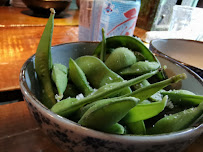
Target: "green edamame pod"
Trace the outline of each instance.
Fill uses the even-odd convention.
[[[101,61],[103,61],[104,63],[106,56],[106,43],[105,32],[103,28],[102,29],[102,43],[101,41],[102,45],[101,48],[102,46],[100,56]]]
[[[91,86],[89,84],[89,82],[88,82],[84,73],[81,69],[75,62],[74,60],[70,58],[69,61],[69,75],[72,81],[85,96],[86,96],[93,92],[93,90]]]
[[[106,60],[105,63],[108,68],[115,72],[116,72],[122,69],[130,66],[136,62],[136,57],[132,51],[131,52],[128,48],[122,47],[118,47],[120,48],[116,48],[109,56]]]
[[[140,82],[151,77],[159,72],[159,70],[149,73],[145,74],[130,80],[121,82],[117,82],[117,85],[116,85],[108,84],[98,89],[95,93],[84,98],[71,103],[72,102],[64,102],[67,100],[71,100],[68,98],[69,99],[65,99],[57,103],[53,106],[51,110],[56,113],[62,116],[68,117],[71,114],[76,111],[80,108],[87,104],[88,104],[101,99],[106,98],[119,91],[126,87],[128,87]],[[104,89],[103,87],[105,87],[109,89]],[[57,105],[57,108],[54,107]],[[64,103],[66,104],[61,104]],[[109,85],[109,87],[107,86]],[[104,91],[101,91],[102,90]]]
[[[55,13],[54,9],[50,9],[51,11],[51,13],[40,40],[35,56],[35,69],[40,82],[41,84],[42,82],[42,99],[40,100],[43,104],[49,108],[50,108],[56,103],[55,96],[53,89],[51,80],[51,76],[50,71],[52,66],[51,51],[51,43],[53,31],[54,23],[54,17]]]
[[[87,79],[94,88],[100,88],[100,87],[110,83],[117,82],[121,82],[125,80],[120,76],[108,68],[102,61],[95,57],[91,56],[83,56],[81,57],[80,57],[75,60],[78,65],[82,70],[85,74],[87,78]],[[129,88],[124,89],[123,94],[130,93],[131,91],[132,90],[128,87]]]
[[[146,59],[146,60],[159,62],[158,60],[149,49],[145,46],[141,40],[135,37],[127,36],[121,35],[123,36],[114,36],[106,38],[106,44],[107,52],[109,52],[109,50],[118,48],[119,47],[123,47],[128,48],[128,49],[133,51],[140,52]],[[98,56],[100,54],[102,45],[102,43],[101,41],[95,50],[93,54]]]
[[[144,44],[141,40],[135,37],[127,36],[121,35],[123,36],[114,36],[106,38],[106,52],[108,53],[113,49],[115,49],[119,47],[125,47],[129,49],[130,50],[138,52],[142,54],[145,58],[147,60],[150,62],[152,62],[154,61],[160,64],[161,65],[159,61],[156,57]],[[94,56],[98,56],[100,53],[102,44],[101,41],[95,50],[93,54]],[[161,80],[165,79],[165,77],[162,71],[161,72],[157,74],[157,75],[160,81]]]
[[[104,99],[99,101],[88,109],[81,118],[78,122],[80,124],[87,127],[98,130],[102,130],[110,127],[121,120],[128,112],[128,111],[136,105],[138,101],[138,99],[131,97],[126,97],[122,98],[118,97],[119,98],[112,98]]]
[[[176,104],[184,105],[188,105],[195,106],[201,103],[202,101],[203,103],[203,96],[201,95],[196,95],[193,93],[187,90],[175,90],[171,91],[161,91],[161,94],[166,95],[168,95],[171,101]]]
[[[149,129],[148,133],[151,134],[157,134],[168,133],[177,131],[188,128],[189,127],[199,118],[203,115],[203,103],[200,103],[198,107],[192,108],[179,112],[178,113],[166,116],[155,123],[154,127],[150,129]]]
[[[121,135],[125,133],[125,129],[121,124],[117,123],[116,123],[111,126],[107,128],[106,128],[103,130],[102,131],[107,133],[116,134],[120,134]]]
[[[61,116],[65,116],[66,114],[66,108],[68,104],[70,106],[78,100],[75,98],[66,98],[68,99],[61,100],[61,101],[56,103],[51,109],[51,111]]]
[[[135,122],[131,123],[128,123],[126,124],[129,130],[132,134],[139,135],[145,135],[146,134],[146,130],[145,125],[143,120]]]
[[[125,123],[131,123],[136,122],[141,120],[145,120],[155,116],[161,112],[162,111],[163,111],[167,103],[168,98],[166,95],[161,102],[155,102],[148,104],[137,104],[137,106],[131,109],[128,113],[123,119]]]
[[[156,62],[140,61],[135,63],[129,67],[125,68],[122,70],[118,72],[121,75],[139,75],[147,73],[155,70],[159,68],[160,66],[161,65],[157,62]]]
[[[162,100],[163,96],[161,94],[159,90],[158,92],[157,92],[149,97],[149,100],[155,102],[163,101]],[[147,81],[149,80],[145,80],[140,83],[133,85],[133,87],[136,91],[137,90],[144,87],[148,86],[151,84]]]
[[[68,81],[68,76],[67,78],[68,72],[68,71],[67,67],[61,64],[54,64],[52,70],[52,79],[55,83],[58,93],[59,94],[55,96],[56,100],[61,100],[63,98],[63,94],[66,89]]]
[[[125,96],[132,96],[140,99],[140,103],[141,102],[146,99],[148,98],[160,90],[169,85],[173,83],[176,83],[180,81],[181,80],[186,79],[186,77],[187,77],[185,73],[181,74],[175,76],[172,76],[172,77],[162,81],[152,84],[149,85],[134,91],[132,93],[124,95]]]

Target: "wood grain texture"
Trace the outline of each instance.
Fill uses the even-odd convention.
[[[24,101],[15,103],[3,105],[0,106],[0,151],[3,152],[39,152],[43,151],[44,152],[63,152],[60,148],[53,143],[41,130],[33,118],[30,114]]]
[[[32,27],[6,27],[0,28],[0,76],[0,91],[8,91],[13,90],[20,89],[19,82],[19,76],[20,70],[25,61],[36,52],[37,47],[41,37],[44,27],[42,26],[34,26]],[[53,36],[52,45],[55,45],[63,43],[75,42],[78,41],[78,26],[55,26],[54,29]]]
[[[43,17],[42,15],[37,15],[33,14],[33,12],[27,8],[23,8],[11,7],[2,6],[1,8],[0,6],[0,27],[4,27],[23,26],[41,26],[45,25],[47,21],[47,17]],[[55,25],[59,26],[74,25],[78,25],[79,23],[79,18],[78,20],[79,15],[79,11],[77,10],[66,10],[60,14],[55,16]]]

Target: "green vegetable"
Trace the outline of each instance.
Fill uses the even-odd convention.
[[[125,68],[118,73],[121,75],[139,75],[147,73],[155,70],[159,68],[160,67],[159,63],[155,62],[142,61],[138,61],[140,62],[137,62],[133,64],[129,67]]]
[[[86,96],[92,93],[93,92],[93,88],[89,85],[89,82],[88,82],[84,73],[81,69],[75,62],[74,60],[70,58],[69,61],[69,75],[72,81],[82,93]]]
[[[120,76],[108,68],[102,61],[95,57],[91,56],[83,56],[81,57],[80,57],[75,60],[77,64],[82,70],[85,74],[89,83],[90,83],[92,87],[97,88],[99,88],[107,84],[109,84],[115,82],[121,82],[125,80]],[[131,91],[132,90],[128,87],[123,90],[123,94],[130,93]]]
[[[116,72],[122,69],[130,66],[136,62],[136,57],[133,52],[128,49],[129,48],[120,47],[118,48],[116,48],[109,56],[106,60],[105,62],[106,66],[112,70],[112,71]]]
[[[42,86],[42,99],[40,100],[46,107],[51,108],[56,102],[54,93],[52,85],[50,71],[52,67],[51,50],[51,44],[53,31],[54,23],[54,17],[55,13],[54,9],[50,9],[51,11],[51,13],[42,35],[39,43],[38,46],[35,57],[35,69],[40,82],[41,82]]]
[[[144,121],[140,120],[142,121],[139,121],[131,123],[127,123],[127,126],[131,133],[137,135],[145,135],[146,134],[146,130],[145,126]]]
[[[70,98],[65,99],[57,103],[52,107],[51,111],[52,111],[59,115],[67,117],[71,115],[74,112],[78,110],[85,105],[104,98],[107,98],[112,95],[126,87],[128,87],[140,82],[156,74],[157,74],[158,70],[150,73],[145,74],[136,78],[126,81],[121,82],[117,82],[114,84],[108,84],[98,89],[95,93],[84,98],[76,101],[74,102],[65,102],[70,100]]]
[[[168,98],[166,95],[161,102],[155,102],[148,104],[150,103],[146,104],[139,104],[135,107],[129,111],[129,112],[124,118],[124,122],[127,123],[131,123],[136,122],[141,120],[145,120],[155,116],[161,112],[162,111],[163,111],[167,103]]]
[[[188,128],[189,127],[199,118],[202,117],[203,113],[203,103],[200,103],[198,107],[192,108],[179,112],[175,114],[166,116],[158,121],[159,122],[156,122],[153,128],[149,129],[148,133],[151,134],[155,134],[168,133],[177,131]]]
[[[105,32],[103,28],[102,29],[102,42],[100,43],[102,43],[100,57],[101,61],[105,61],[106,55],[106,43]]]
[[[121,125],[118,123],[116,123],[111,126],[102,130],[104,132],[114,134],[124,134],[125,132],[125,128]]]
[[[92,128],[98,130],[102,130],[111,126],[118,122],[127,114],[130,109],[134,107],[138,103],[138,99],[131,97],[126,97],[122,98],[118,97],[119,98],[112,98],[104,99],[99,101],[88,109],[84,114],[80,120],[79,119],[78,123],[84,126]]]
[[[160,90],[169,85],[173,83],[176,83],[180,81],[181,80],[186,79],[186,74],[184,73],[182,74],[180,74],[167,79],[156,83],[152,84],[149,85],[134,91],[132,93],[124,95],[125,96],[132,96],[140,99],[140,103],[141,102],[146,99],[148,98]]]
[[[63,98],[63,94],[65,91],[67,86],[68,80],[68,76],[67,78],[68,72],[68,71],[67,67],[61,64],[54,64],[52,70],[52,79],[55,83],[58,93],[59,94],[55,96],[56,100],[60,100]]]
[[[195,106],[201,104],[199,103],[203,102],[203,96],[199,95],[195,95],[195,94],[187,90],[175,90],[171,91],[161,91],[161,94],[166,95],[168,95],[170,100],[174,103],[176,104],[185,105]]]

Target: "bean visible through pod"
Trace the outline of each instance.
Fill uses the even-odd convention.
[[[132,51],[131,52],[128,48],[122,47],[118,47],[120,48],[116,48],[109,56],[106,60],[105,62],[106,66],[112,70],[112,71],[116,72],[122,69],[130,66],[136,62],[136,57]]]
[[[51,43],[53,31],[54,23],[54,17],[55,13],[54,9],[50,9],[51,11],[51,13],[42,35],[39,43],[38,46],[35,57],[35,69],[40,82],[41,82],[42,86],[42,99],[40,100],[43,104],[49,108],[50,108],[56,103],[55,96],[52,85],[50,71],[52,67],[51,50]]]
[[[88,109],[81,118],[78,122],[80,124],[84,126],[92,128],[98,130],[102,130],[106,128],[110,127],[121,120],[128,112],[131,108],[133,108],[138,102],[140,100],[133,97],[125,97],[121,98],[119,97],[117,98],[111,98],[100,100],[95,104]]]
[[[157,62],[156,62],[140,61],[135,63],[129,67],[125,68],[122,70],[118,72],[121,75],[139,75],[147,73],[155,70],[159,68],[160,66],[161,65]]]
[[[172,132],[177,131],[188,128],[189,127],[194,123],[195,123],[197,119],[201,117],[203,114],[203,103],[200,103],[198,107],[187,109],[183,111],[179,112],[178,113],[166,116],[155,123],[154,127],[150,129],[149,129],[148,133],[151,134],[155,134],[168,133]]]
[[[112,95],[126,87],[128,87],[140,82],[151,77],[159,72],[159,70],[149,73],[145,74],[127,81],[120,82],[116,82],[117,85],[108,84],[98,89],[95,93],[84,98],[73,102],[67,102],[71,99],[69,98],[65,99],[55,104],[51,109],[51,111],[55,112],[55,113],[60,115],[66,117],[70,116],[72,113],[78,110],[85,105],[96,101],[105,98],[107,98]],[[109,89],[104,89],[103,87],[107,88]]]

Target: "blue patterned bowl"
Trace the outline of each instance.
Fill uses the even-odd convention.
[[[116,135],[104,133],[83,127],[76,123],[72,121],[62,117],[52,112],[38,101],[40,87],[37,78],[34,68],[35,57],[34,55],[26,61],[21,70],[20,77],[20,82],[21,90],[23,94],[29,110],[38,123],[46,134],[57,144],[63,149],[68,151],[81,152],[89,152],[93,151],[98,152],[114,151],[117,152],[121,151],[131,152],[135,151],[138,152],[149,152],[153,151],[160,152],[176,152],[184,150],[190,144],[198,137],[203,133],[203,124],[177,132],[167,134],[148,136],[150,135],[144,136]],[[61,63],[68,66],[68,60],[71,56],[74,59],[80,56],[84,55],[91,54],[98,44],[99,43],[93,42],[80,42],[76,43],[70,43],[54,46],[52,50],[53,63]],[[197,94],[203,94],[203,80],[197,75],[183,65],[158,56],[158,58],[163,65],[164,63],[168,67],[166,72],[169,77],[175,74],[183,73],[183,72],[187,74],[188,78],[180,83],[174,85],[173,88],[178,88],[187,89]]]

